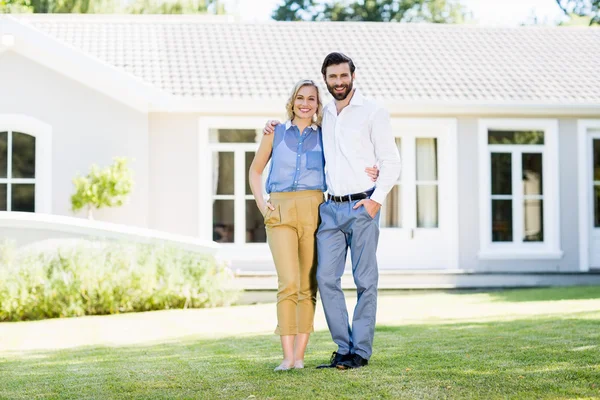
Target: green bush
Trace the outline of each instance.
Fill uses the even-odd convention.
[[[99,209],[105,207],[120,207],[126,202],[133,189],[133,171],[128,165],[128,159],[121,157],[115,157],[113,164],[103,169],[99,168],[96,164],[92,165],[91,169],[87,176],[78,175],[72,180],[75,187],[75,192],[71,197],[72,212],[76,212],[82,208],[86,208],[88,219],[93,219],[92,209]]]
[[[59,245],[53,243],[21,250],[8,243],[0,244],[0,321],[36,320],[46,318],[109,314],[180,308],[198,308],[230,305],[237,298],[238,292],[232,286],[232,275],[229,269],[219,264],[211,257],[171,247],[159,245],[125,244],[113,242],[79,240],[68,242],[61,240]]]

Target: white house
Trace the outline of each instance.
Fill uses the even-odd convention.
[[[381,271],[457,271],[477,274],[483,286],[491,273],[580,273],[600,269],[600,29],[556,27],[493,28],[421,24],[371,23],[241,23],[215,17],[181,16],[35,15],[0,15],[0,210],[30,212],[70,216],[71,179],[94,163],[108,165],[114,155],[134,158],[136,188],[127,206],[100,211],[96,219],[222,242],[221,251],[242,271],[269,271],[272,267],[260,214],[253,203],[246,175],[266,120],[284,117],[284,105],[293,83],[304,77],[321,82],[320,64],[329,51],[343,51],[357,63],[356,84],[365,95],[377,99],[389,109],[404,169],[382,212],[379,257]],[[37,238],[5,222],[0,232],[24,243]]]

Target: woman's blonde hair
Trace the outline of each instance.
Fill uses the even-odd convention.
[[[321,99],[320,91],[318,87],[313,80],[302,80],[297,82],[292,92],[291,96],[287,102],[286,107],[287,115],[289,120],[293,120],[295,115],[293,109],[295,99],[300,89],[305,86],[312,86],[316,89],[317,93],[317,104],[318,106],[317,111],[313,117],[313,122],[320,126],[322,121],[323,113],[323,105]]]

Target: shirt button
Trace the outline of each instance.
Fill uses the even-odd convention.
[[[300,154],[296,155],[299,157],[300,157]]]

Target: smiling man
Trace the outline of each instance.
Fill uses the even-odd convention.
[[[355,66],[352,60],[344,54],[335,52],[326,56],[321,71],[329,92],[335,99],[324,107],[322,128],[328,192],[327,201],[320,206],[321,221],[317,234],[317,246],[318,258],[317,281],[329,329],[338,349],[334,351],[329,363],[317,368],[357,368],[367,365],[372,353],[377,303],[378,269],[376,256],[379,234],[379,216],[382,203],[399,177],[401,166],[400,159],[392,132],[389,115],[387,111],[371,100],[364,97],[353,85],[355,77]],[[341,284],[348,248],[351,253],[353,278],[357,287],[357,301],[351,327]],[[380,174],[375,187],[364,171],[364,166],[379,164]],[[265,128],[264,134],[272,133],[272,127],[278,121],[270,121]]]

